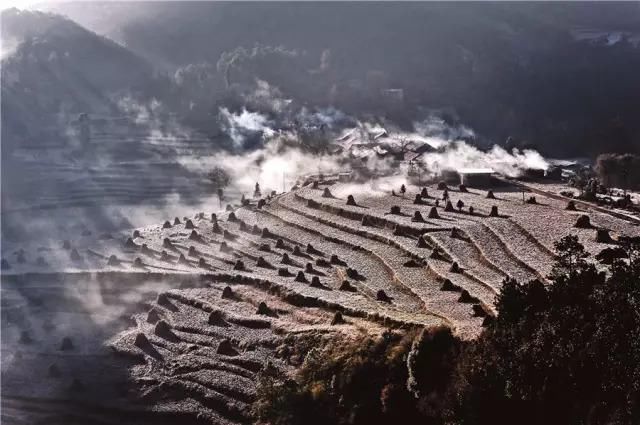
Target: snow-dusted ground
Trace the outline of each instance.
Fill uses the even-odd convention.
[[[488,199],[486,189],[448,190],[451,202],[464,201],[462,210],[444,211],[443,191],[428,185],[429,197],[414,205],[415,196],[423,188],[409,185],[405,196],[377,191],[358,190],[357,185],[339,183],[307,187],[267,199],[261,209],[254,202],[233,212],[219,212],[217,202],[203,201],[187,213],[192,205],[176,202],[176,210],[161,209],[142,217],[144,226],[101,232],[73,227],[77,216],[68,216],[64,235],[3,246],[3,257],[7,262],[2,279],[2,348],[3,408],[11,417],[29,422],[46,414],[73,414],[88,423],[97,417],[79,406],[96,403],[111,409],[101,416],[113,419],[134,402],[142,424],[165,414],[166,420],[205,418],[216,423],[245,423],[255,392],[256,375],[267,366],[282,375],[293,372],[306,354],[296,350],[296,337],[312,337],[321,345],[324,338],[347,337],[363,332],[376,334],[390,328],[446,324],[464,338],[472,338],[481,331],[485,314],[493,314],[493,301],[505,277],[545,280],[553,261],[553,242],[566,234],[576,234],[592,255],[614,243],[595,242],[595,229],[573,228],[578,215],[588,214],[594,226],[610,229],[612,237],[640,234],[638,226],[595,210],[566,211],[564,201],[536,194],[537,204],[523,204],[521,190],[507,185],[494,189],[495,199]],[[331,325],[335,313],[340,312],[347,324]],[[412,221],[415,210],[421,213],[425,222]],[[352,194],[357,205],[346,205],[347,194]],[[489,217],[492,206],[498,206],[499,217]],[[324,197],[325,188],[340,196]],[[427,217],[434,206],[439,217]],[[400,214],[391,214],[391,207],[400,207]]]

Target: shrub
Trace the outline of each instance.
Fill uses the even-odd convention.
[[[268,261],[263,258],[265,257],[258,257],[256,264],[257,267],[266,268],[273,268],[273,267]]]
[[[272,315],[273,313],[271,309],[269,308],[265,302],[260,302],[256,311],[256,314],[261,315]]]
[[[346,271],[345,271],[348,277],[355,280],[359,280],[362,278],[356,269],[351,268],[347,268]]]
[[[619,247],[614,247],[612,248],[606,248],[602,250],[597,254],[595,258],[600,262],[604,264],[608,264],[611,265],[616,260],[620,259],[627,258],[627,252],[623,248]]]
[[[231,178],[225,169],[221,167],[215,166],[207,175],[207,177],[211,183],[214,189],[218,190],[219,189],[223,189],[229,185]]]
[[[278,269],[278,275],[282,277],[290,277],[291,275],[291,274],[288,269],[289,268],[283,267]]]
[[[332,319],[331,324],[332,325],[338,325],[346,323],[340,311],[336,311]]]
[[[461,290],[460,286],[453,284],[450,279],[445,279],[440,289],[441,290],[443,291],[460,292]]]
[[[430,255],[430,258],[434,259],[443,260],[444,258],[444,256],[437,247],[433,249]]]
[[[158,336],[165,339],[170,339],[175,338],[175,336],[172,331],[170,326],[165,320],[161,320],[156,323],[156,324],[154,328],[154,333]]]
[[[141,349],[145,350],[146,349],[152,346],[150,342],[145,334],[139,331],[136,335],[134,342],[134,345]]]
[[[414,268],[417,267],[421,267],[422,265],[421,263],[413,259],[411,259],[402,264],[404,265],[402,266]]]
[[[218,234],[222,233],[222,231],[217,221],[215,223],[214,221],[212,228],[212,232]]]
[[[378,290],[376,294],[376,299],[379,301],[389,303],[391,302],[391,298],[388,296],[384,290]]]
[[[470,295],[470,293],[466,290],[462,290],[461,294],[458,300],[458,302],[465,303],[476,303],[480,301],[475,297]]]
[[[352,292],[356,291],[356,288],[352,286],[350,282],[347,280],[343,280],[339,288],[339,290],[343,291],[347,291]]]
[[[286,379],[274,370],[266,370],[260,374],[258,381],[257,399],[253,411],[256,419],[259,423],[312,425],[329,424],[403,424],[434,423],[432,414],[448,404],[443,396],[460,343],[447,329],[428,329],[423,332],[412,330],[400,332],[387,332],[381,335],[360,334],[356,336],[333,335],[329,338],[313,334],[298,338],[292,350],[307,352],[301,367],[293,379]],[[407,383],[410,378],[412,383],[410,392]]]
[[[404,229],[401,225],[397,224],[394,227],[393,235],[398,236],[404,236],[405,234]]]
[[[225,339],[221,340],[216,350],[216,353],[219,354],[227,356],[234,356],[238,355],[238,351],[234,348],[229,339],[225,338]]]
[[[228,299],[233,298],[233,292],[230,286],[225,286],[223,289],[221,296],[224,299]]]
[[[267,243],[263,243],[262,245],[261,243],[258,249],[260,251],[267,252],[271,252],[271,248],[269,244]]]
[[[640,317],[637,313],[640,302],[640,258],[634,255],[630,261],[614,261],[605,273],[585,261],[586,254],[575,236],[566,236],[555,244],[558,259],[550,286],[536,280],[522,284],[512,279],[505,279],[496,300],[497,316],[467,292],[445,279],[442,290],[460,291],[460,301],[471,303],[473,315],[482,319],[483,330],[475,340],[461,341],[447,328],[412,329],[385,333],[381,335],[305,333],[290,338],[291,351],[308,353],[292,380],[268,367],[260,373],[254,410],[256,422],[279,424],[385,424],[389,423],[432,424],[561,424],[568,423],[628,425],[637,423],[640,416],[639,378],[640,372]]]
[[[597,229],[595,238],[596,242],[603,243],[612,243],[613,241],[609,233],[609,230],[605,229]]]
[[[579,216],[574,225],[574,227],[579,228],[586,228],[584,229],[592,228],[592,226],[590,222],[590,219],[588,215],[583,215]]]
[[[223,237],[225,240],[234,241],[237,237],[236,235],[232,233],[225,229],[223,232]]]

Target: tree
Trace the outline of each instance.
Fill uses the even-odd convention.
[[[568,235],[553,244],[556,251],[556,263],[552,270],[552,277],[565,274],[571,275],[582,268],[587,264],[585,260],[589,255],[585,250],[583,245],[579,241],[578,236],[574,235]]]
[[[216,166],[207,174],[207,178],[212,182],[213,188],[218,190],[226,188],[230,183],[231,179],[228,173],[224,168]]]
[[[583,248],[575,237],[565,237],[556,244],[558,255],[552,285],[545,285],[537,281],[521,284],[512,279],[504,282],[496,303],[498,317],[476,341],[472,342],[457,360],[457,372],[451,386],[456,398],[451,423],[540,424],[544,423],[635,424],[640,420],[640,317],[638,310],[640,300],[640,261],[614,261],[607,274],[586,262]]]
[[[622,187],[626,196],[627,189],[640,185],[640,156],[632,154],[610,154],[602,154],[597,157],[595,170],[601,183],[608,187]]]

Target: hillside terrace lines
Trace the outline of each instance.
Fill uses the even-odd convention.
[[[391,266],[401,283],[405,284],[426,303],[428,310],[442,315],[452,320],[460,332],[472,335],[478,333],[480,320],[472,316],[471,306],[457,303],[458,294],[441,291],[440,287],[445,277],[453,273],[441,274],[443,270],[434,271],[430,274],[425,274],[425,267],[407,267],[403,264],[410,258],[418,259],[423,257],[417,248],[410,248],[402,242],[393,242],[382,238],[373,240],[364,235],[349,232],[339,231],[330,219],[321,219],[322,214],[305,216],[305,212],[297,209],[293,203],[289,203],[285,208],[286,196],[279,198],[269,206],[270,210],[277,205],[282,205],[287,211],[294,212],[303,217],[295,217],[285,213],[282,218],[287,221],[308,221],[303,225],[308,228],[322,229],[322,234],[328,235],[335,233],[345,242],[362,246],[376,254]],[[491,305],[495,294],[492,289],[467,278],[454,277],[455,281],[462,283],[467,290],[473,295],[482,297],[487,305]],[[431,260],[426,260],[429,268]]]
[[[216,423],[248,423],[250,404],[255,397],[256,374],[267,365],[279,375],[287,375],[303,361],[305,353],[283,343],[288,334],[300,332],[313,332],[320,341],[332,339],[338,334],[357,335],[363,332],[382,333],[384,328],[351,316],[344,325],[330,326],[331,315],[321,309],[307,307],[303,316],[297,313],[298,309],[270,293],[248,286],[234,287],[232,298],[221,298],[222,285],[214,283],[209,288],[169,291],[165,295],[172,308],[165,308],[166,302],[152,307],[161,311],[161,316],[156,318],[168,324],[168,331],[158,335],[157,326],[143,314],[136,316],[137,327],[113,341],[114,348],[120,353],[141,358],[143,362],[131,369],[131,374],[143,391],[143,399],[151,399],[158,410],[182,411],[189,400],[198,407],[190,412],[204,411]],[[273,314],[264,316],[256,313],[257,302],[265,302]],[[147,345],[136,345],[133,339],[142,332],[146,336]],[[217,312],[215,322],[210,321],[210,312]],[[269,325],[254,327],[259,322]]]
[[[422,316],[429,321],[433,320],[429,312],[424,310],[424,306],[421,300],[407,288],[394,283],[394,269],[378,256],[371,257],[364,250],[354,250],[353,247],[360,245],[346,242],[340,233],[329,228],[317,226],[317,222],[310,226],[302,224],[303,218],[289,217],[285,220],[270,207],[269,210],[255,218],[262,223],[267,225],[271,231],[279,233],[287,232],[294,232],[300,240],[313,242],[314,247],[323,249],[328,253],[335,254],[349,266],[353,265],[364,278],[365,280],[349,279],[341,268],[339,282],[345,279],[349,280],[365,296],[378,304],[379,308],[392,311],[397,310],[404,315],[416,314],[416,321]],[[375,302],[376,292],[381,289],[395,300],[390,304]]]
[[[244,275],[248,277],[262,276],[273,281],[275,286],[297,295],[296,298],[305,303],[315,303],[320,299],[322,305],[326,305],[333,309],[343,309],[346,313],[353,312],[380,312],[384,316],[395,317],[397,322],[415,323],[419,322],[432,323],[435,319],[427,314],[420,313],[413,307],[401,311],[388,308],[385,303],[375,301],[375,293],[378,288],[370,290],[369,299],[357,296],[350,293],[336,290],[331,291],[309,287],[308,284],[293,282],[293,278],[284,278],[277,275],[277,270],[259,268],[254,266],[253,260],[246,262],[249,272],[233,271],[233,257],[227,257],[227,262],[219,264],[223,269],[240,276]],[[218,274],[225,275],[225,271],[213,270],[205,270],[196,266],[192,259],[190,265],[184,265],[176,264],[177,252],[172,252],[173,260],[167,267],[160,268],[160,263],[151,261],[142,256],[146,265],[144,269],[136,268],[131,266],[131,260],[124,260],[123,256],[119,255],[120,260],[128,262],[121,267],[108,267],[115,273],[138,273],[143,274],[154,270],[161,271],[164,275],[169,276],[173,273],[184,274]],[[145,242],[153,249],[160,249],[153,245],[161,241],[161,237],[152,238],[152,230],[147,231],[143,230],[141,234],[142,238],[136,238],[137,243]],[[175,238],[182,233],[174,228],[161,230],[173,235],[176,249],[186,255],[185,251],[187,244],[180,244]],[[217,253],[218,247],[204,244],[198,248],[205,257],[209,251]],[[339,281],[331,276],[321,278],[324,284],[336,288]],[[131,258],[139,255],[139,251],[131,251],[126,254]],[[346,258],[349,254],[349,250],[345,253],[338,252],[340,256]],[[396,294],[398,302],[403,298],[403,294]],[[307,239],[315,243],[315,237]],[[274,257],[273,264],[279,266]],[[102,261],[106,262],[103,255]],[[361,272],[367,271],[360,268]],[[370,275],[376,276],[377,272]],[[150,242],[154,239],[158,242]],[[306,278],[311,279],[310,274]]]
[[[545,197],[555,202],[565,205],[569,200],[573,200],[577,206],[579,210],[585,210],[595,215],[601,214],[607,217],[614,223],[614,226],[624,225],[636,226],[640,224],[640,219],[637,215],[616,208],[612,209],[600,206],[592,202],[565,196],[560,193],[568,189],[565,184],[547,182],[543,183],[539,182],[523,182],[517,181],[516,184]],[[576,195],[576,190],[569,190]]]
[[[381,264],[382,274],[375,273],[371,273],[371,278],[363,281],[354,281],[354,285],[362,285],[367,287],[371,297],[373,297],[378,289],[383,289],[396,300],[394,304],[399,304],[405,309],[412,310],[411,301],[404,299],[406,294],[415,299],[415,308],[424,309],[424,303],[417,294],[408,287],[404,285],[401,279],[397,275],[397,270],[387,261],[375,251],[358,245],[359,240],[355,238],[346,237],[333,229],[316,223],[305,222],[305,217],[294,217],[288,216],[284,219],[282,214],[271,208],[267,212],[272,214],[283,222],[293,226],[303,231],[319,235],[324,235],[325,239],[331,239],[338,246],[344,246],[349,247],[352,252],[355,247],[366,253],[355,264],[362,264],[365,260],[366,255],[373,257],[373,263],[377,262]]]
[[[518,224],[510,219],[505,220],[501,219],[490,219],[485,220],[484,224],[494,232],[517,258],[522,260],[536,275],[527,277],[524,279],[529,280],[536,277],[542,281],[544,281],[551,271],[551,266],[555,259],[554,254],[544,245]],[[518,280],[519,276],[513,275]],[[519,281],[525,281],[521,277]]]
[[[313,214],[324,217],[328,215],[330,221],[336,221],[342,223],[339,227],[343,231],[366,235],[384,243],[395,244],[401,242],[406,238],[393,235],[389,236],[388,232],[392,222],[385,218],[379,218],[375,213],[371,213],[378,221],[384,223],[384,228],[375,226],[361,227],[357,230],[352,227],[356,217],[347,217],[338,210],[331,208],[327,209],[322,208],[314,210]],[[502,272],[483,255],[481,251],[475,250],[476,258],[465,258],[465,262],[473,261],[473,267],[469,267],[465,273],[469,274],[472,278],[488,286],[497,287],[506,275]],[[456,223],[451,219],[444,217],[450,227],[444,228],[421,228],[419,223],[417,227],[409,226],[403,227],[407,237],[416,237],[420,235],[433,241],[433,243],[441,249],[451,254],[450,250],[452,247],[443,244],[445,232],[449,233]],[[306,200],[296,192],[295,196],[299,205]],[[455,261],[462,262],[457,256]],[[285,196],[281,202],[287,202]],[[466,246],[472,251],[472,246]],[[413,255],[412,251],[407,251]]]
[[[438,246],[443,247],[453,260],[457,262],[462,269],[468,274],[493,288],[499,287],[500,283],[506,276],[504,272],[485,258],[481,250],[466,236],[462,235],[457,237],[453,237],[449,234],[441,233],[433,233],[428,235]]]
[[[553,257],[554,247],[554,242],[562,236],[569,234],[579,235],[580,241],[591,254],[595,255],[607,245],[595,242],[595,229],[576,229],[574,225],[578,217],[583,214],[589,215],[593,226],[606,228],[612,230],[615,234],[640,235],[640,228],[632,223],[590,208],[585,208],[579,202],[578,211],[569,211],[565,209],[568,201],[559,197],[547,196],[543,193],[525,193],[525,199],[533,195],[538,199],[536,204],[523,203],[523,196],[521,190],[515,186],[507,186],[502,189],[498,188],[495,192],[497,199],[493,200],[486,199],[482,196],[478,196],[476,202],[484,208],[488,208],[491,202],[499,206],[500,214],[504,214],[513,225],[513,229],[505,233],[504,238],[512,238],[516,236],[520,238],[519,243],[509,243],[512,249],[522,249],[523,244],[534,244],[539,247],[535,251],[546,252],[543,259],[537,261],[539,263]],[[527,256],[525,252],[519,257],[523,259]],[[492,219],[487,224],[499,222]],[[529,264],[536,268],[536,264]],[[528,243],[523,238],[529,239]],[[498,229],[494,228],[499,234]]]
[[[478,220],[477,224],[464,226],[463,228],[471,238],[476,246],[487,260],[507,276],[515,278],[519,281],[525,282],[530,280],[542,278],[536,269],[520,258],[522,251],[517,249],[518,245],[508,244],[504,239],[505,233],[496,231],[491,225],[493,223],[500,223],[507,222],[512,224],[508,219],[498,218],[486,218]],[[500,229],[504,229],[503,228],[495,226]]]
[[[280,205],[306,217],[334,227],[344,232],[354,234],[384,244],[393,246],[399,249],[405,254],[415,259],[422,260],[429,253],[424,250],[416,247],[416,241],[412,239],[393,235],[389,236],[387,230],[372,226],[368,226],[365,228],[356,229],[351,226],[351,221],[321,210],[314,210],[310,212],[304,209],[299,202],[292,202],[286,197],[280,197],[277,201]],[[421,236],[430,244],[430,248],[437,247],[448,257],[450,262],[451,256],[446,247],[439,246],[437,242],[430,236],[436,233],[435,232],[425,233]],[[469,276],[474,282],[475,287],[478,283],[491,291],[496,291],[492,287],[474,276]]]
[[[156,301],[138,306],[133,325],[107,342],[118,355],[110,361],[133,360],[129,369],[129,387],[138,399],[135,409],[146,409],[145,405],[166,413],[168,417],[189,424],[203,418],[221,424],[250,422],[250,407],[254,396],[258,373],[268,367],[281,376],[288,374],[303,362],[306,351],[299,351],[285,340],[293,335],[311,335],[321,343],[341,335],[349,337],[366,333],[379,334],[396,326],[431,325],[442,323],[434,319],[417,322],[398,321],[376,309],[376,305],[364,303],[351,314],[349,310],[309,297],[292,296],[283,287],[256,276],[237,274],[212,274],[203,276],[133,272],[86,272],[66,275],[80,281],[90,278],[104,283],[109,290],[116,292],[152,281],[161,281],[176,289],[160,291]],[[52,275],[34,275],[8,278],[9,284],[18,287],[23,279],[28,279],[33,290],[40,288],[34,283],[42,280],[44,289],[57,278]],[[36,352],[37,358],[23,353],[20,364],[34,371],[34,381],[47,375],[47,364],[35,368],[29,363],[48,358]],[[90,375],[78,374],[79,384],[86,387],[86,391],[73,395],[79,399],[103,385],[102,381],[89,379]],[[82,361],[86,360],[86,339],[75,337],[76,348],[72,355]],[[68,386],[67,365],[54,360],[64,374],[59,378],[46,377],[46,381]],[[46,392],[53,387],[45,384],[34,405],[51,403]],[[42,334],[31,332],[34,342],[29,346],[35,350],[51,344],[41,344]],[[335,308],[344,312],[344,324],[332,325]],[[112,359],[102,343],[107,334],[93,341],[106,354],[105,359]],[[79,422],[91,423],[83,411],[75,410]],[[72,329],[86,322],[78,318],[70,322]],[[16,337],[15,332],[3,332],[3,338]],[[48,300],[42,308],[48,308],[57,304]],[[4,326],[9,326],[6,317],[7,311],[3,308]],[[34,316],[29,323],[41,326]],[[260,305],[266,303],[267,313],[263,313]],[[228,284],[232,294],[224,296]],[[125,297],[126,302],[134,302],[131,297]],[[111,314],[118,314],[111,307]]]
[[[546,269],[537,267],[542,264],[553,263],[553,252],[546,247],[531,234],[525,230],[514,220],[524,208],[536,209],[543,206],[523,204],[520,192],[494,190],[497,199],[486,199],[486,191],[482,191],[470,189],[468,193],[455,190],[449,190],[453,204],[460,198],[465,204],[465,209],[472,205],[475,210],[474,215],[464,214],[464,219],[478,224],[469,226],[464,223],[460,224],[469,234],[485,257],[508,275],[522,281],[537,279],[545,280],[547,273]],[[487,213],[493,205],[498,205],[499,213],[505,215],[500,218],[487,217]],[[430,186],[429,191],[440,197],[441,192]],[[516,209],[512,204],[518,205]]]
[[[346,209],[350,212],[367,211],[367,214],[379,216],[383,214],[383,220],[388,220],[389,215],[384,214],[391,204],[402,205],[403,211],[420,210],[425,218],[425,211],[435,204],[435,199],[441,199],[438,211],[442,221],[445,221],[447,227],[459,227],[466,230],[472,241],[480,251],[482,261],[490,268],[500,271],[505,276],[511,276],[523,281],[534,279],[544,280],[547,272],[538,273],[535,266],[540,264],[540,260],[535,261],[523,247],[535,249],[534,253],[545,252],[542,261],[547,260],[549,250],[522,228],[517,235],[508,235],[510,240],[517,236],[527,244],[508,244],[497,228],[491,227],[490,222],[506,221],[511,220],[510,213],[518,213],[523,207],[536,208],[540,205],[522,205],[521,198],[514,198],[515,195],[521,196],[520,192],[502,192],[496,191],[497,199],[486,199],[485,192],[474,190],[465,192],[449,189],[450,199],[454,205],[459,198],[466,206],[462,213],[457,211],[450,213],[443,212],[444,206],[442,199],[442,191],[427,185],[431,197],[424,200],[425,205],[413,205],[413,195],[420,192],[420,187],[408,186],[408,195],[367,198],[361,195],[362,201],[358,202],[361,207],[337,206],[328,209],[335,213],[340,213],[340,210]],[[313,196],[315,201],[321,205],[329,202],[335,204],[343,202],[334,198],[318,198],[321,191],[306,188],[296,193],[300,197],[302,192],[307,196]],[[492,205],[498,205],[500,214],[508,213],[500,219],[491,219],[487,216]],[[474,206],[475,211],[472,216],[465,209],[469,206]],[[421,223],[410,223],[406,226],[421,228]],[[501,279],[491,284],[499,286]],[[394,221],[403,220],[392,215]],[[519,229],[515,222],[513,231]],[[334,191],[342,192],[339,186]],[[441,222],[438,218],[430,222]],[[526,261],[532,261],[533,267]],[[513,208],[517,204],[517,209]]]

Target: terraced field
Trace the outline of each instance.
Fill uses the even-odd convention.
[[[437,186],[408,186],[405,196],[358,193],[347,199],[354,186],[322,181],[215,215],[210,213],[171,218],[152,226],[112,234],[69,233],[68,239],[4,252],[2,284],[2,420],[8,423],[172,423],[249,423],[257,382],[262,374],[290,375],[301,365],[310,346],[321,347],[328,339],[356,337],[363,333],[376,335],[402,328],[445,324],[463,338],[474,338],[494,313],[493,301],[505,277],[545,280],[553,261],[553,242],[565,234],[576,233],[592,255],[613,244],[620,235],[640,236],[636,225],[596,211],[568,211],[564,202],[536,193],[536,204],[522,203],[522,193],[508,185],[494,191],[495,200],[482,190],[447,190],[452,206],[448,206]],[[609,229],[612,240],[598,243],[595,236],[597,227]],[[577,218],[585,214],[591,218],[592,228],[574,228]],[[458,199],[465,205],[456,209]]]

